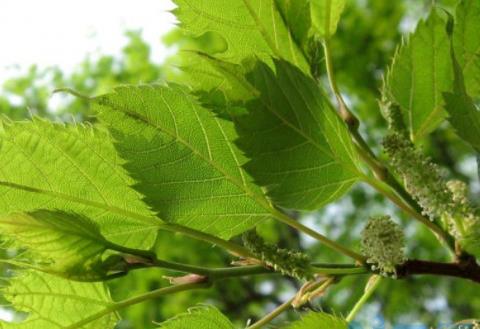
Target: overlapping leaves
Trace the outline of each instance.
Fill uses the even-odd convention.
[[[258,99],[247,104],[248,114],[235,117],[239,138],[237,143],[251,160],[244,166],[260,185],[265,187],[274,203],[287,208],[302,209],[317,209],[323,205],[340,197],[362,176],[357,166],[357,156],[347,129],[330,104],[327,98],[312,79],[306,76],[291,64],[283,61],[275,61],[275,73],[265,64],[259,63],[247,74],[246,79],[260,95]]]
[[[130,187],[134,182],[126,173],[122,166],[123,160],[118,157],[110,138],[105,132],[82,126],[67,126],[49,123],[35,118],[32,122],[6,123],[0,133],[0,161],[2,165],[0,172],[0,214],[5,215],[15,212],[27,212],[41,209],[74,212],[87,217],[98,224],[103,235],[113,242],[139,248],[149,248],[155,237],[157,225],[161,223],[141,200],[141,196]]]
[[[186,89],[177,85],[165,86],[151,86],[129,87],[118,88],[115,93],[106,95],[96,100],[102,122],[109,127],[116,139],[118,151],[123,158],[128,159],[126,167],[134,178],[139,182],[135,188],[146,196],[146,202],[157,212],[163,220],[180,224],[223,237],[231,237],[252,227],[269,216],[270,206],[259,187],[253,184],[248,176],[241,168],[246,159],[232,143],[235,133],[232,123],[217,117],[199,104],[193,96],[189,95]]]
[[[277,7],[275,0],[258,1],[248,0],[234,0],[230,1],[220,0],[174,0],[179,7],[175,11],[176,16],[181,22],[183,29],[194,35],[198,36],[208,32],[215,32],[225,39],[228,48],[221,55],[223,59],[238,63],[253,54],[265,60],[269,60],[272,55],[287,59],[308,73],[308,66],[305,58],[299,47],[295,42]]]

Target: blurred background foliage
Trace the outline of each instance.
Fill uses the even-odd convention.
[[[27,73],[7,80],[0,89],[0,113],[16,120],[36,115],[66,122],[94,122],[86,101],[66,94],[51,95],[56,88],[71,88],[87,96],[101,94],[120,84],[131,84],[161,82],[167,80],[184,81],[179,65],[188,60],[188,53],[183,50],[196,49],[210,53],[223,52],[226,44],[217,35],[209,34],[193,39],[175,29],[161,41],[179,51],[161,64],[151,62],[149,45],[144,42],[140,31],[127,31],[128,42],[119,56],[87,57],[72,73],[65,73],[56,67],[44,68],[32,65]],[[362,120],[362,132],[375,151],[381,152],[379,147],[386,125],[380,113],[377,101],[384,71],[403,35],[413,29],[417,21],[428,12],[431,1],[407,0],[400,1],[368,0],[350,0],[332,44],[334,63],[340,87],[351,107]],[[466,281],[445,278],[423,277],[400,281],[386,280],[377,294],[359,316],[357,325],[367,328],[381,328],[381,323],[389,323],[399,328],[403,325],[417,324],[416,328],[444,328],[441,323],[451,323],[467,318],[479,317],[480,297],[478,286]],[[247,318],[254,321],[292,295],[300,284],[285,278],[267,279],[260,276],[252,279],[234,279],[219,283],[211,290],[174,295],[135,306],[122,312],[123,319],[118,328],[154,328],[154,324],[183,311],[198,303],[213,303],[241,327]],[[368,216],[387,213],[402,222],[408,237],[408,256],[443,261],[447,256],[432,234],[402,215],[389,203],[365,185],[359,185],[339,201],[315,213],[296,214],[300,220],[344,244],[358,247],[360,232]],[[432,134],[423,145],[423,150],[445,169],[446,175],[466,181],[472,188],[472,196],[478,196],[479,188],[475,159],[471,150],[457,139],[449,126],[445,125]],[[165,232],[160,232],[155,249],[163,258],[194,264],[209,264],[213,266],[225,266],[231,258],[217,248]],[[282,247],[307,250],[315,261],[324,262],[348,261],[286,227],[272,222],[265,222],[257,229],[267,240]],[[345,314],[361,294],[367,277],[353,277],[341,281],[322,298],[307,307]],[[173,274],[154,269],[138,271],[110,283],[113,297],[119,299],[157,288],[168,283],[164,276]],[[452,10],[454,0],[436,1],[447,10]],[[299,316],[299,312],[290,312],[283,316],[292,320]],[[320,55],[318,74],[325,76]]]

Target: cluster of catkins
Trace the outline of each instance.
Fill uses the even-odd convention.
[[[468,189],[465,183],[456,180],[447,182],[442,175],[439,167],[414,146],[408,137],[406,132],[399,120],[398,109],[394,106],[389,106],[387,111],[385,111],[392,133],[385,138],[383,144],[386,153],[394,170],[402,177],[405,188],[419,204],[422,209],[423,214],[433,220],[440,219],[446,228],[463,246],[467,250],[474,254],[480,252],[480,248],[475,247],[474,232],[480,230],[480,213],[468,200]]]
[[[405,237],[401,227],[397,224],[388,216],[379,216],[377,217],[371,217],[368,222],[362,233],[361,246],[362,244],[362,252],[367,258],[367,263],[370,264],[373,271],[377,271],[381,274],[387,276],[395,276],[396,272],[396,266],[403,263],[406,259],[404,250],[405,246]]]
[[[309,257],[302,252],[279,248],[272,244],[266,243],[263,238],[258,235],[253,229],[244,233],[242,237],[245,247],[249,250],[266,265],[283,274],[299,279],[312,279],[313,276],[310,270],[310,265],[311,261]]]

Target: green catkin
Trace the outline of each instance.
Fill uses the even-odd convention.
[[[312,279],[313,275],[310,271],[310,265],[311,261],[309,257],[302,252],[279,248],[274,245],[265,242],[263,238],[258,235],[253,229],[243,234],[242,238],[245,246],[248,249],[257,257],[268,266],[281,273],[298,279]]]
[[[387,276],[395,276],[396,272],[396,266],[403,263],[406,259],[404,254],[405,242],[405,236],[399,225],[392,221],[389,216],[380,216],[376,217],[371,217],[368,222],[362,233],[361,245],[363,254],[367,257],[367,263],[372,264],[372,270],[377,271],[381,274]]]
[[[383,143],[384,148],[394,169],[403,179],[406,190],[412,195],[423,209],[423,214],[427,216],[432,220],[442,215],[446,212],[452,212],[451,205],[453,197],[451,192],[446,185],[439,168],[420,152],[415,147],[407,138],[398,133],[393,133],[386,137]]]
[[[398,133],[398,134],[408,136],[407,130],[402,116],[401,108],[397,105],[383,98],[379,103],[379,108],[380,106],[381,111],[387,122],[389,130]]]
[[[446,181],[437,165],[422,153],[401,133],[395,132],[385,138],[383,145],[386,153],[394,170],[402,177],[405,188],[420,205],[423,214],[433,220],[437,218],[442,220],[444,227],[469,251],[472,245],[470,232],[478,230],[480,223],[480,217],[477,209],[471,205],[468,199],[468,189],[465,183],[456,180]]]
[[[404,122],[402,112],[399,106],[389,101],[384,97],[380,103],[381,110],[387,121],[391,134],[385,138],[383,145],[394,171],[402,177],[405,188],[418,203],[422,209],[422,214],[433,220],[438,219],[442,221],[444,227],[460,244],[466,251],[475,255],[480,255],[480,241],[478,237],[480,230],[480,212],[468,201],[468,188],[466,184],[456,180],[447,182],[442,175],[438,166],[416,148],[409,138],[409,133]]]

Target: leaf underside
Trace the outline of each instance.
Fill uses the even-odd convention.
[[[275,0],[256,1],[250,0],[174,0],[179,7],[174,11],[184,30],[198,37],[207,32],[215,32],[225,39],[228,46],[225,52],[219,55],[223,59],[237,64],[253,54],[265,60],[270,61],[271,55],[281,57],[292,62],[306,72],[308,72],[308,67],[305,57],[294,40],[277,7]]]
[[[231,322],[219,311],[215,308],[211,306],[202,306],[192,307],[186,313],[180,314],[160,324],[159,328],[170,329],[233,329],[235,328]]]
[[[466,89],[469,96],[477,98],[480,97],[480,35],[478,32],[480,29],[480,2],[476,0],[465,0],[459,2],[456,10],[454,30],[452,39],[456,58],[462,70],[465,80]]]
[[[404,120],[408,128],[412,141],[417,141],[435,129],[446,116],[442,93],[451,90],[453,78],[450,50],[450,42],[445,27],[445,23],[433,9],[427,20],[419,23],[415,31],[397,51],[387,75],[384,92],[387,99],[399,105],[402,111]]]
[[[117,148],[121,156],[128,160],[126,168],[139,183],[134,187],[146,196],[145,200],[160,216],[163,220],[179,224],[226,238],[233,236],[251,228],[269,216],[270,206],[265,198],[261,189],[252,183],[248,175],[240,167],[246,160],[232,142],[235,137],[235,132],[232,123],[222,119],[201,106],[194,97],[188,94],[185,88],[176,85],[158,86],[125,87],[117,88],[115,93],[106,95],[96,100],[97,106],[102,122],[108,126],[117,141]]]
[[[269,196],[275,204],[288,208],[306,210],[316,209],[342,196],[362,175],[356,165],[357,156],[347,128],[332,108],[327,98],[312,79],[286,61],[275,61],[275,73],[266,65],[259,62],[247,76],[247,80],[260,94],[258,100],[248,103],[248,115],[234,117],[239,137],[237,143],[251,160],[244,166],[258,184],[266,188]]]
[[[151,246],[155,238],[157,226],[161,223],[141,200],[141,196],[131,188],[133,181],[121,166],[123,162],[118,156],[108,135],[100,131],[85,126],[67,126],[50,123],[37,118],[30,122],[6,123],[0,133],[0,161],[2,165],[0,172],[0,214],[5,215],[15,212],[27,212],[39,209],[74,212],[92,219],[99,227],[103,235],[113,242],[136,248],[147,248]]]
[[[29,313],[26,319],[18,323],[11,323],[1,322],[0,327],[6,329],[63,329],[106,309],[113,303],[109,294],[103,283],[86,283],[74,282],[48,274],[34,271],[24,271],[9,281],[9,285],[3,289],[3,295],[11,304],[15,310]],[[119,318],[116,313],[111,312],[81,327],[83,329],[113,329]]]

